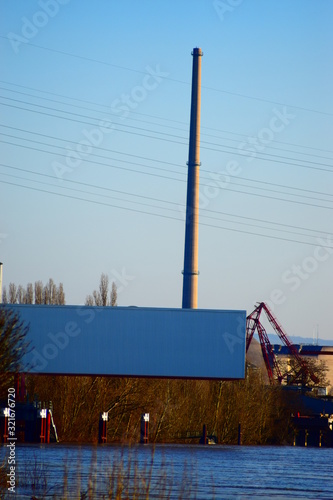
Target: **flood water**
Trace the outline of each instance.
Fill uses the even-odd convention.
[[[105,498],[115,498],[116,491],[122,489],[123,498],[132,498],[136,492],[136,498],[146,498],[146,491],[149,490],[149,498],[192,499],[281,499],[288,498],[311,499],[333,499],[333,449],[290,447],[253,447],[185,445],[152,445],[125,447],[111,445],[97,446],[73,446],[58,444],[54,445],[17,445],[15,452],[15,468],[16,493],[8,493],[0,498],[18,499],[65,498],[72,499]],[[1,463],[5,456],[6,448],[2,447],[0,451]]]

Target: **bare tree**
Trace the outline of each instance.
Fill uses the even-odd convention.
[[[100,290],[101,304],[103,306],[107,306],[108,304],[108,293],[109,279],[107,275],[103,273],[101,275],[99,289]]]
[[[15,284],[14,283],[10,283],[9,286],[9,303],[15,304],[17,301],[17,288]]]
[[[62,283],[61,282],[58,288],[51,277],[48,282],[44,287],[43,289],[42,302],[43,304],[54,305],[64,305],[65,303],[65,296]]]
[[[43,284],[41,280],[35,282],[35,304],[39,305],[43,303]]]
[[[102,306],[102,300],[100,292],[96,291],[97,290],[94,290],[93,295],[94,301],[96,306]]]
[[[46,304],[52,305],[56,304],[57,293],[57,289],[53,279],[50,278],[48,282],[45,286],[43,290],[43,303]]]
[[[278,362],[282,373],[286,373],[288,376],[288,385],[296,385],[301,384],[308,387],[326,387],[330,384],[327,379],[327,375],[328,369],[327,365],[324,361],[312,358],[302,356],[303,363],[303,367],[300,367],[298,361],[293,358],[289,359],[279,359]]]
[[[56,284],[55,284],[51,278],[49,280],[49,284],[48,284],[50,292],[50,304],[54,305],[58,304],[58,292]]]
[[[117,287],[115,283],[116,282],[112,282],[112,285],[110,295],[110,305],[113,307],[117,306]]]
[[[94,303],[94,299],[92,295],[88,295],[86,298],[85,303],[86,306],[92,306],[96,305]]]
[[[50,297],[49,296],[49,290],[47,286],[44,286],[43,290],[42,303],[45,304],[49,304]]]
[[[7,292],[5,286],[3,292],[3,303],[33,304],[34,303],[38,305],[42,304],[57,305],[65,305],[65,295],[62,282],[58,288],[51,277],[44,287],[42,281],[36,281],[33,287],[33,283],[28,283],[26,289],[20,285],[16,286],[13,282],[9,284],[9,296],[7,296]]]
[[[33,287],[32,283],[28,283],[27,285],[26,294],[26,304],[33,304],[34,294]]]
[[[26,291],[20,284],[17,288],[17,302],[20,304],[25,304],[26,302]]]
[[[85,305],[88,306],[117,306],[117,289],[116,284],[112,281],[112,288],[110,294],[110,300],[108,300],[108,296],[109,280],[108,276],[106,274],[102,273],[100,278],[99,291],[95,290],[93,291],[92,295],[88,295],[86,298]]]
[[[62,282],[60,283],[57,290],[57,304],[60,305],[65,305],[65,295]]]
[[[7,392],[10,373],[16,372],[20,370],[20,363],[28,347],[26,340],[26,336],[28,329],[20,319],[19,315],[6,308],[0,308],[0,397],[4,397],[4,391]]]

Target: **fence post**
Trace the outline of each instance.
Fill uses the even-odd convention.
[[[147,444],[149,441],[149,413],[146,413],[141,415],[140,435],[140,443],[143,444]]]

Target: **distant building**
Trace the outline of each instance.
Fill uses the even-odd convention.
[[[294,346],[297,350],[300,356],[304,357],[305,359],[308,358],[316,359],[318,361],[323,361],[328,369],[326,376],[329,382],[329,384],[327,388],[327,392],[333,392],[333,346],[321,346],[305,344],[294,344]],[[283,345],[275,344],[272,346],[276,356],[279,358],[288,360],[290,358],[290,354],[288,348]]]

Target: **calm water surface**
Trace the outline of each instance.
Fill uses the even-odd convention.
[[[140,497],[145,498],[144,490],[149,483],[150,498],[192,499],[281,499],[288,498],[311,499],[333,499],[333,449],[277,447],[195,446],[179,445],[135,446],[131,448],[109,445],[99,447],[89,446],[71,446],[59,445],[24,445],[16,447],[16,494],[7,494],[6,499],[30,499],[34,494],[36,498],[64,498],[67,491],[67,498],[88,498],[88,487],[92,493],[90,498],[114,498],[107,492],[122,484],[125,489],[125,498],[131,498],[136,487]],[[0,455],[3,460],[5,448],[1,448]]]

